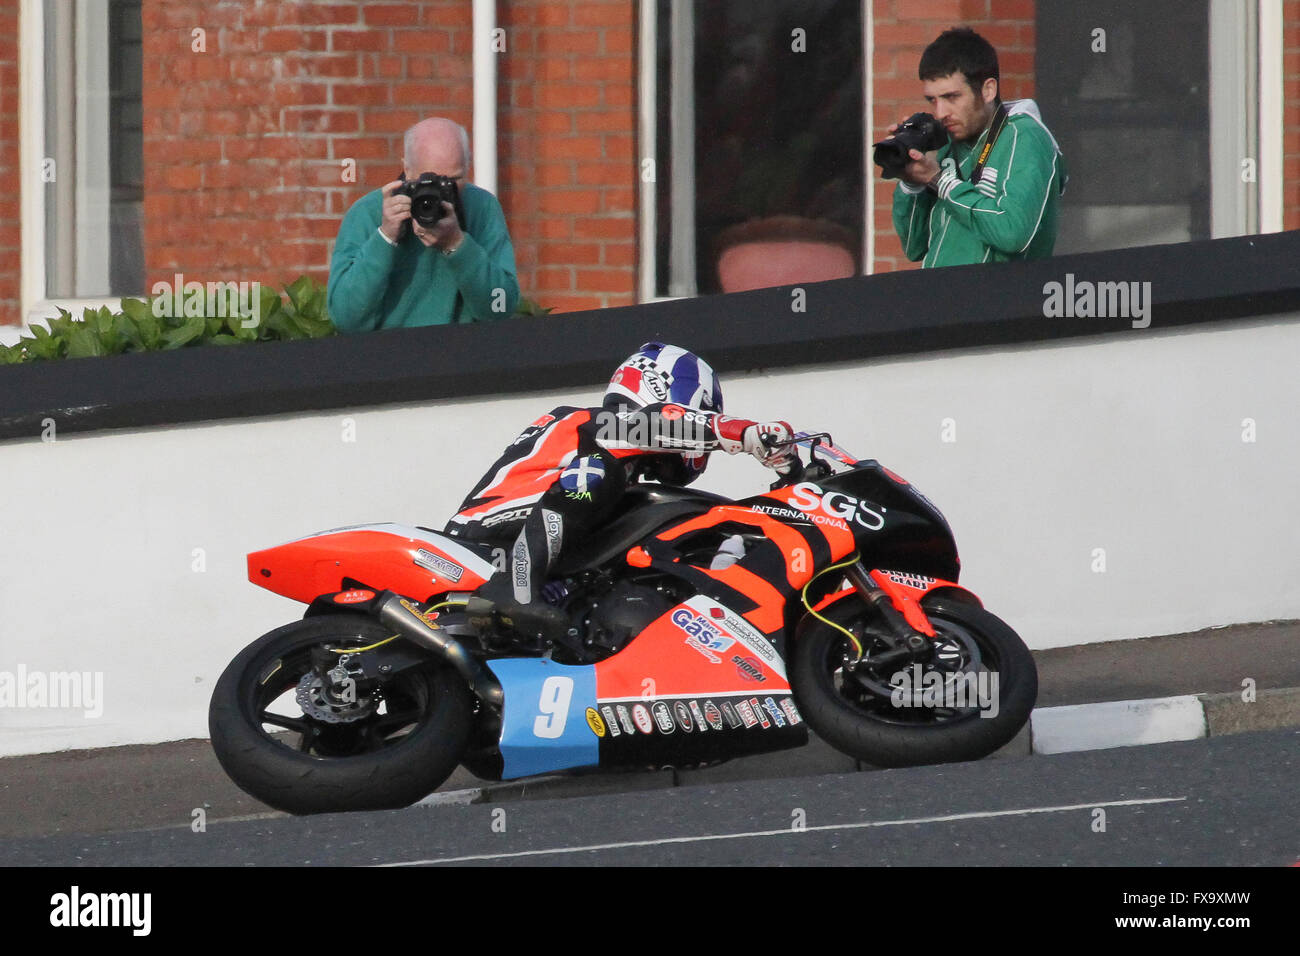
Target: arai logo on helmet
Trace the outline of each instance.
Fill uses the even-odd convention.
[[[884,526],[885,520],[882,513],[875,510],[865,502],[842,492],[833,491],[825,492],[816,484],[809,482],[800,482],[791,487],[790,505],[807,513],[819,512],[847,521],[852,521],[867,530],[879,530]]]

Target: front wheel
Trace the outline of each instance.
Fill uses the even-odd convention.
[[[243,650],[227,667],[215,687],[209,710],[209,727],[213,749],[224,770],[241,789],[272,807],[296,814],[398,808],[415,802],[439,786],[455,770],[468,743],[472,725],[473,698],[463,679],[452,668],[431,659],[427,664],[401,670],[387,680],[355,681],[341,693],[321,676],[320,658],[342,651],[367,647],[392,636],[392,632],[374,620],[357,615],[327,615],[309,618],[270,632]]]
[[[883,650],[884,642],[873,638],[874,614],[865,604],[850,598],[841,601],[823,615],[856,635],[867,656],[862,661],[846,633],[813,618],[800,634],[793,652],[791,680],[799,707],[813,730],[842,752],[877,767],[898,767],[971,760],[984,757],[1010,741],[1026,723],[1037,697],[1037,671],[1032,655],[1017,634],[999,618],[981,608],[949,598],[929,599],[922,604],[936,633],[931,654],[924,662],[874,667],[870,656]]]

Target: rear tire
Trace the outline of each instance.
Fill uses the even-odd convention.
[[[358,615],[336,614],[309,618],[272,631],[246,648],[229,664],[215,687],[208,714],[212,746],[224,770],[241,789],[272,807],[295,814],[398,808],[415,802],[441,785],[457,766],[469,740],[473,718],[473,696],[463,680],[452,668],[435,660],[357,689],[358,704],[338,722],[317,718],[297,700],[298,685],[311,674],[310,650],[317,645],[362,647],[391,636],[392,632],[374,620]],[[334,713],[311,704],[312,710]]]
[[[857,655],[845,634],[812,618],[794,647],[791,676],[798,706],[814,731],[838,750],[877,767],[899,767],[972,760],[986,756],[1012,740],[1028,720],[1037,696],[1037,671],[1032,655],[1017,634],[998,617],[976,606],[949,598],[936,597],[922,604],[939,637],[935,662],[923,666],[921,688],[926,684],[924,674],[934,670],[939,676],[969,674],[985,682],[991,704],[992,676],[980,677],[980,670],[997,675],[997,715],[984,718],[980,707],[899,706],[905,695],[894,693],[893,673],[880,674],[863,665],[850,673],[843,660]],[[873,612],[864,604],[849,597],[822,615],[849,629],[873,621]],[[909,664],[887,668],[916,675]],[[870,652],[869,629],[860,639]],[[963,702],[949,697],[944,703]]]

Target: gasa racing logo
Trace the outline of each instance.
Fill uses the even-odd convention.
[[[879,531],[885,524],[884,507],[878,511],[866,502],[845,493],[836,491],[825,492],[816,484],[809,482],[800,482],[791,487],[789,505],[811,516],[823,514],[846,522],[850,521],[869,531]]]
[[[709,659],[711,663],[721,663],[721,658],[716,655],[729,649],[735,642],[732,638],[725,636],[717,626],[707,619],[686,608],[681,608],[673,613],[671,619],[673,623],[687,634],[686,644]]]

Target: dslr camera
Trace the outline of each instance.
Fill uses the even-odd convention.
[[[426,229],[431,228],[445,216],[441,203],[445,201],[452,204],[462,232],[466,229],[465,214],[456,180],[426,171],[414,179],[407,180],[402,172],[398,174],[403,184],[394,191],[394,195],[405,195],[411,198],[411,214],[414,221]]]
[[[945,128],[932,114],[918,111],[898,126],[891,138],[873,144],[873,161],[882,168],[882,179],[900,178],[906,165],[910,162],[909,149],[915,149],[923,153],[941,148],[948,143],[949,137]]]

